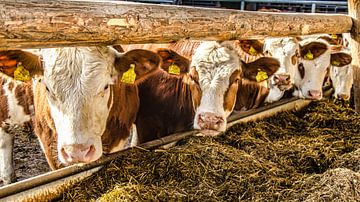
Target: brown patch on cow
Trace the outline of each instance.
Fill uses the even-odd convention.
[[[243,77],[252,81],[256,81],[256,77],[259,71],[263,71],[267,73],[268,77],[269,77],[272,75],[279,69],[280,65],[279,61],[277,59],[269,57],[263,57],[253,62],[249,63],[242,62],[243,64],[243,69],[242,67],[243,73]]]
[[[104,153],[108,153],[122,141],[126,140],[129,136],[132,125],[135,121],[139,106],[138,89],[136,85],[128,85],[118,82],[113,86],[113,104],[108,117],[107,122],[106,129],[102,136],[102,141],[103,149]]]
[[[14,86],[14,82],[10,82],[8,85],[9,92],[10,91],[12,91],[15,85]]]
[[[224,96],[224,102],[223,106],[225,111],[230,112],[233,110],[236,100],[239,83],[241,74],[240,70],[235,70],[237,71],[233,72],[229,79],[229,87],[225,93]]]
[[[38,81],[34,90],[34,105],[35,115],[33,121],[35,134],[36,134],[42,144],[45,156],[49,165],[52,170],[58,169],[64,167],[60,162],[57,157],[57,135],[55,125],[51,116],[46,94],[46,89],[45,85]]]
[[[0,77],[0,109],[0,126],[1,128],[3,123],[8,117],[9,110],[8,106],[7,97],[3,88],[6,81],[6,79],[2,77]]]
[[[305,69],[302,63],[298,64],[298,70],[302,79],[304,78],[305,74]]]
[[[32,86],[31,81],[29,82],[22,82],[21,85],[17,85],[15,89],[15,96],[17,100],[19,105],[23,107],[24,111],[24,113],[28,115],[32,115],[33,112],[30,111],[30,109],[33,105],[33,97]]]
[[[352,62],[352,58],[350,54],[344,53],[335,53],[331,54],[331,60],[330,58],[331,64],[331,65],[338,66],[336,67],[340,67],[350,64]]]
[[[263,50],[264,42],[259,40],[239,40],[238,43],[243,51],[250,55],[252,55],[250,52],[251,47],[252,47],[256,50],[256,54],[253,55],[256,55],[262,54]]]
[[[292,65],[296,65],[298,61],[298,51],[296,51],[295,56],[294,54],[291,58],[291,61]]]
[[[189,72],[190,60],[180,55],[176,52],[169,49],[158,49],[157,52],[157,54],[161,57],[163,62],[162,63],[161,67],[164,71],[169,72],[169,66],[175,64],[173,65],[177,65],[180,69],[180,74],[187,74],[185,73]]]
[[[234,109],[238,111],[243,110],[247,110],[255,108],[257,108],[263,104],[265,100],[269,93],[269,88],[265,87],[260,83],[258,83],[244,79],[242,79],[239,83],[239,87],[238,87],[236,103]]]
[[[196,91],[200,90],[193,79],[190,79],[189,75],[178,76],[174,77],[163,71],[159,70],[142,83],[139,86],[140,107],[136,121],[139,142],[141,143],[163,137],[169,134],[186,130],[191,129],[195,113],[193,106],[193,97],[201,97],[201,95],[195,95]],[[196,77],[195,71],[191,74]]]
[[[319,42],[312,42],[308,44],[307,44],[304,46],[300,46],[300,54],[302,58],[306,57],[304,56],[309,53],[309,50],[312,53],[313,57],[313,59],[315,59],[319,57],[324,53],[328,50],[326,49],[328,49],[326,44]]]
[[[158,69],[161,62],[159,55],[151,51],[138,49],[133,50],[129,51],[120,57],[115,59],[115,68],[119,71],[120,75],[119,75],[121,79],[122,74],[127,71],[130,67],[130,65],[134,64],[135,66],[136,79],[136,83],[142,82],[144,78],[145,78]]]
[[[107,106],[109,110],[111,106],[113,102],[112,103],[113,99],[113,86],[109,86],[110,90],[109,100],[108,101]]]

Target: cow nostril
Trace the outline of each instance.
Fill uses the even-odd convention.
[[[86,157],[84,158],[93,156],[93,153],[94,155],[96,150],[94,145],[91,145],[88,151],[85,156]]]
[[[67,153],[64,147],[62,147],[61,150],[61,155],[65,158],[63,159],[68,159],[70,157]]]

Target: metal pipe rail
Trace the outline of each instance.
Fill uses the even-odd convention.
[[[106,156],[99,160],[88,164],[70,166],[41,175],[19,182],[5,186],[0,189],[0,200],[18,201],[29,200],[33,200],[37,201],[42,200],[50,200],[58,197],[67,189],[76,183],[96,172],[102,168],[102,166],[117,158],[122,151]],[[272,116],[280,112],[292,110],[298,110],[308,105],[312,101],[293,98],[283,100],[266,106],[233,115],[228,118],[229,123],[227,125],[227,129],[236,124],[246,122],[257,120]],[[188,132],[177,133],[139,145],[138,147],[146,149],[151,149],[180,140],[186,137],[199,134],[198,131],[186,131]]]

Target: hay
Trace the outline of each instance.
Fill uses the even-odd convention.
[[[317,201],[340,200],[358,200],[359,173],[354,173],[359,170],[354,163],[351,167],[345,162],[350,161],[359,162],[359,156],[354,155],[360,147],[360,135],[359,130],[360,116],[355,113],[348,103],[335,103],[331,101],[313,102],[307,109],[293,113],[282,113],[266,120],[233,126],[224,136],[214,138],[198,137],[191,137],[181,141],[177,146],[166,150],[149,151],[138,149],[132,149],[122,154],[119,159],[106,166],[98,173],[79,184],[64,194],[62,200],[69,201],[97,200],[102,201],[234,201],[242,200],[263,201],[296,201],[313,200]],[[349,168],[355,170],[341,169],[332,169],[339,167]]]
[[[301,201],[358,201],[360,200],[360,174],[348,169],[344,168],[338,168],[334,169],[331,169],[320,175],[309,176],[306,180],[300,182],[296,185],[297,189],[300,193],[294,195],[297,199],[301,198]]]

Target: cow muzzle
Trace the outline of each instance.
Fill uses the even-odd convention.
[[[223,117],[223,116],[214,113],[206,112],[204,113],[200,113],[198,116],[198,125],[201,131],[202,130],[209,130],[218,131],[222,131],[224,127],[225,121]]]
[[[336,97],[337,99],[348,100],[350,99],[350,95],[345,94],[341,93],[338,93]]]
[[[289,74],[285,73],[283,74],[274,74],[274,85],[279,86],[277,87],[281,90],[288,90],[292,88],[291,80],[291,76]]]
[[[322,92],[318,90],[309,90],[308,92],[308,96],[307,98],[316,100],[320,100],[322,97]]]
[[[60,153],[60,154],[67,164],[84,163],[92,162],[93,161],[97,160],[95,155],[96,151],[95,147],[94,145],[76,144],[72,144],[70,145],[66,145],[62,146]]]

